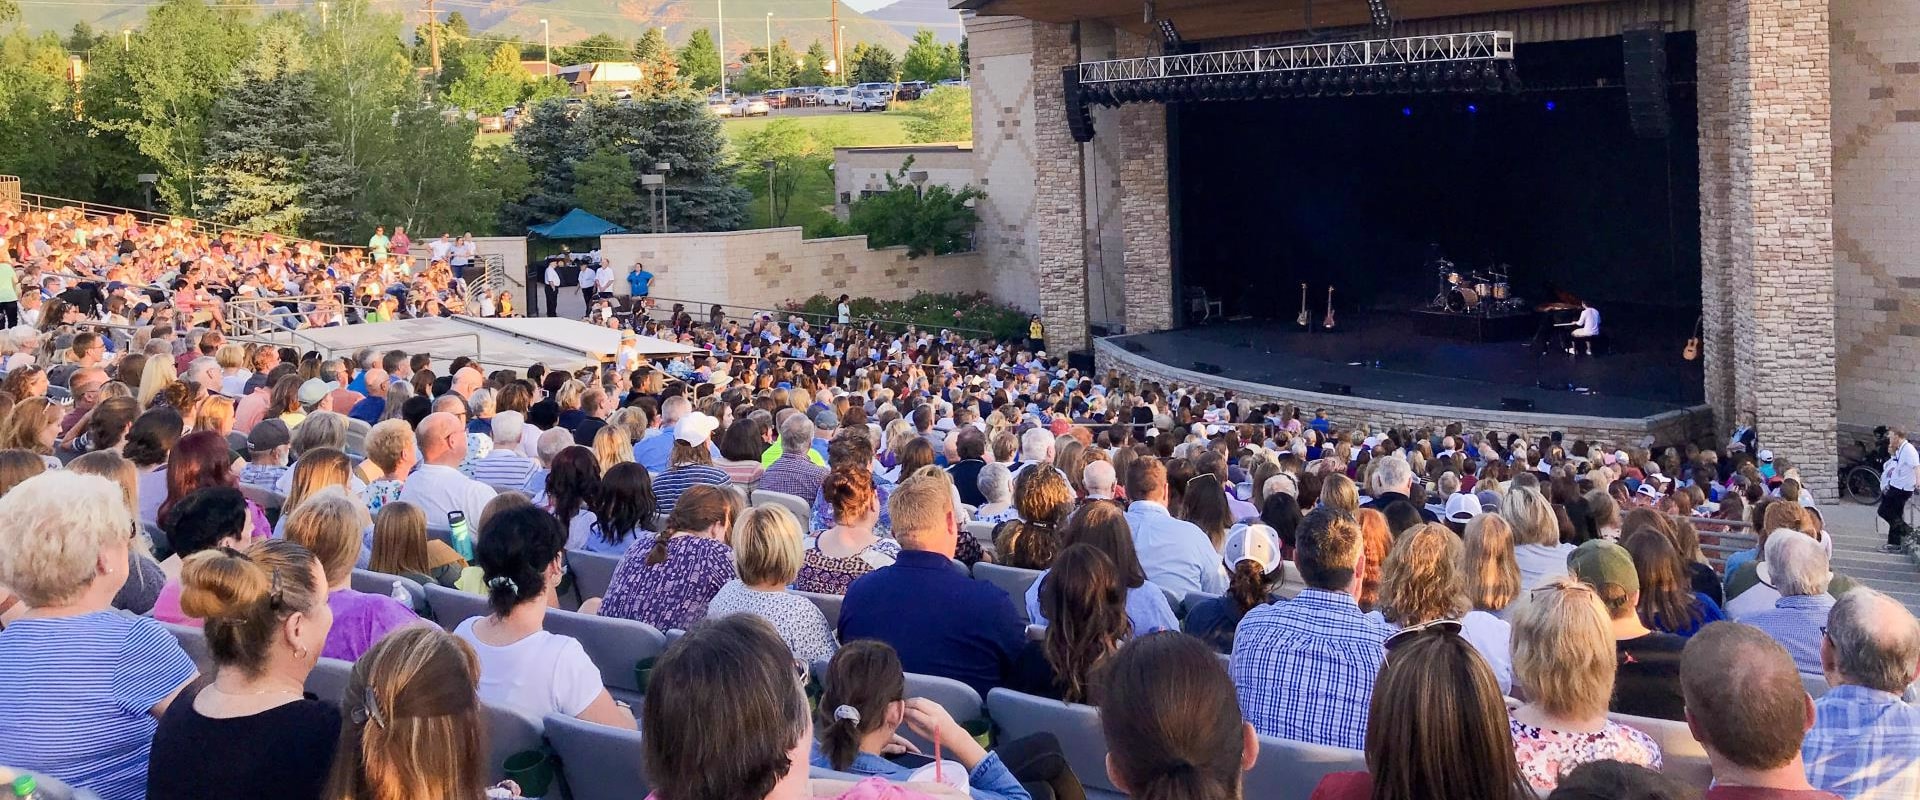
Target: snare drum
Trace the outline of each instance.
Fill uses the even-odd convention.
[[[1448,305],[1451,310],[1462,311],[1476,309],[1482,300],[1481,296],[1474,290],[1465,286],[1458,286],[1449,291]]]
[[[1493,292],[1492,284],[1487,282],[1475,282],[1472,287],[1473,291],[1482,298],[1487,298],[1492,296]]]
[[[1504,281],[1493,283],[1492,290],[1492,297],[1499,300],[1505,300],[1510,298],[1510,284]]]
[[[1459,286],[1463,285],[1463,278],[1460,273],[1452,271],[1448,271],[1446,275],[1447,284],[1454,286]]]

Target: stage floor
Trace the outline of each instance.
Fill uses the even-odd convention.
[[[1428,405],[1498,410],[1504,397],[1531,399],[1538,413],[1637,419],[1704,403],[1702,363],[1681,358],[1685,333],[1667,343],[1665,336],[1638,344],[1621,335],[1609,338],[1612,349],[1595,358],[1536,354],[1528,340],[1476,343],[1423,335],[1407,314],[1375,310],[1342,316],[1342,328],[1327,333],[1316,326],[1304,332],[1289,321],[1242,320],[1165,332],[1118,337],[1116,344],[1138,343],[1146,349],[1137,355],[1181,369],[1195,369],[1196,362],[1220,366],[1220,377],[1320,393],[1323,381],[1349,385],[1354,397]]]

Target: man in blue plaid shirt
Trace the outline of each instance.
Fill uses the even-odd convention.
[[[1865,588],[1853,590],[1841,598],[1830,614],[1821,649],[1822,666],[1832,688],[1815,702],[1816,720],[1802,747],[1810,784],[1854,800],[1909,800],[1920,797],[1920,703],[1913,702],[1915,681],[1920,680],[1920,622],[1900,604],[1881,594]]]
[[[1236,632],[1229,668],[1246,718],[1260,734],[1309,743],[1363,750],[1372,691],[1385,657],[1384,642],[1396,629],[1388,623],[1367,617],[1357,605],[1363,544],[1360,526],[1350,515],[1322,507],[1310,512],[1297,530],[1297,563],[1307,588],[1291,601],[1257,607],[1246,614]]]

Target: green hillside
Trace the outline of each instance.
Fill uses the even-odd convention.
[[[494,0],[437,0],[442,13],[460,11],[477,35],[537,42],[541,36],[540,18],[549,19],[553,43],[560,46],[601,32],[632,41],[648,27],[667,27],[669,41],[681,45],[693,29],[716,27],[716,0]],[[773,13],[772,34],[775,39],[786,38],[799,50],[815,39],[830,43],[829,0],[724,0],[727,51],[734,54],[765,43],[769,11]],[[110,32],[138,26],[145,15],[146,4],[123,4],[22,4],[20,17],[30,30],[66,32],[83,20],[97,31]],[[846,28],[844,44],[860,41],[884,44],[899,54],[910,38],[881,21],[871,20],[841,2],[838,21]],[[416,0],[370,0],[369,6],[379,11],[405,13],[409,21],[419,21],[422,4]],[[260,12],[277,11],[293,4],[285,0],[271,0]],[[318,0],[303,0],[310,13],[317,13]],[[331,6],[336,13],[344,3],[336,1]]]

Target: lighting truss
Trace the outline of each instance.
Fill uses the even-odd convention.
[[[1078,67],[1078,80],[1084,84],[1194,77],[1251,76],[1268,73],[1350,68],[1456,64],[1507,61],[1514,59],[1514,34],[1508,30],[1422,36],[1154,56],[1080,63]]]

